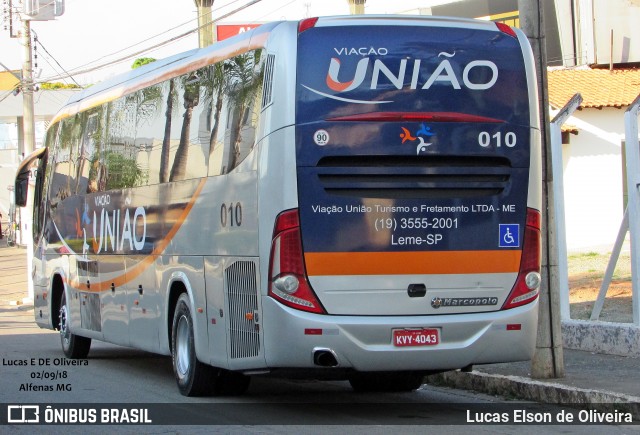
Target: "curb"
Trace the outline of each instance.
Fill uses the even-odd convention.
[[[440,385],[481,392],[487,394],[505,397],[511,397],[543,403],[558,404],[606,412],[618,411],[631,413],[634,420],[640,420],[640,397],[605,391],[578,388],[550,382],[539,381],[517,376],[509,376],[483,373],[475,370],[469,373],[454,371],[428,376],[426,379],[428,384]]]
[[[602,322],[578,320],[564,320],[562,323],[562,333],[564,346],[565,348],[612,355],[616,355],[630,357],[640,357],[640,327],[629,324]]]

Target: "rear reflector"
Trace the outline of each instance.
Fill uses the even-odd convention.
[[[321,335],[323,334],[323,330],[321,329],[317,329],[307,328],[304,330],[304,334],[307,335]]]

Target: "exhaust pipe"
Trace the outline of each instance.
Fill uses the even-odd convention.
[[[313,352],[313,362],[316,366],[325,367],[335,367],[339,366],[335,352],[333,350],[325,348],[316,348]]]

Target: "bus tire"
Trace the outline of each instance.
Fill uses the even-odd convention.
[[[202,396],[214,393],[214,389],[219,370],[198,361],[195,350],[195,342],[192,311],[190,305],[189,299],[186,293],[182,293],[177,301],[172,324],[172,365],[180,393],[185,396]]]
[[[66,293],[63,289],[60,302],[59,319],[59,327],[62,349],[66,357],[73,359],[82,359],[86,358],[90,350],[91,342],[91,338],[88,338],[76,335],[70,332],[69,326],[70,316],[70,311],[66,301]]]
[[[352,388],[357,392],[408,392],[416,390],[423,384],[424,377],[423,373],[411,371],[401,372],[359,372],[355,371],[348,374],[348,380]]]

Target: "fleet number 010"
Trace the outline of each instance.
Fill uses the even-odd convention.
[[[517,142],[517,138],[515,132],[507,132],[503,134],[502,132],[497,132],[492,135],[489,132],[483,131],[478,134],[478,142],[481,147],[489,147],[493,145],[497,148],[504,146],[511,148],[515,147]]]
[[[223,228],[228,226],[233,227],[240,227],[242,224],[242,204],[239,202],[234,203],[232,202],[227,205],[223,203],[220,209],[220,223]]]

